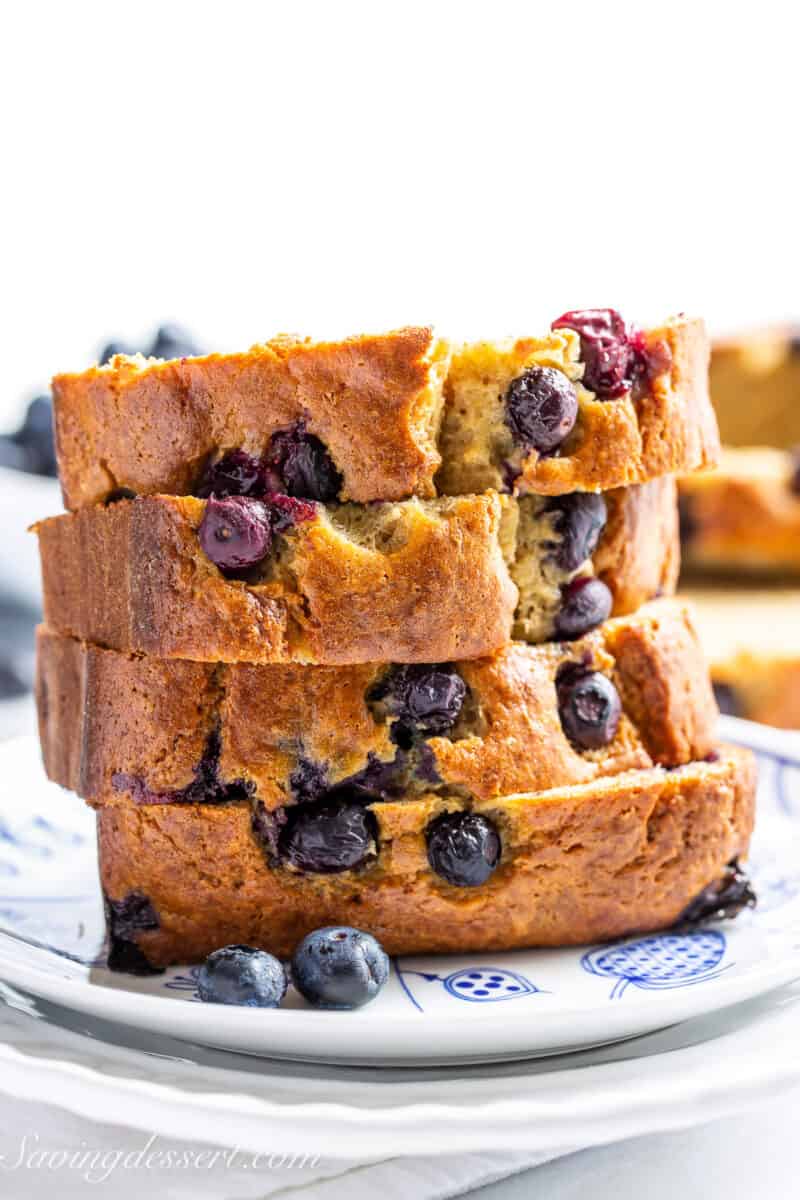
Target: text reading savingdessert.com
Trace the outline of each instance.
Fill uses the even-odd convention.
[[[205,1175],[229,1172],[284,1172],[295,1173],[323,1170],[323,1164],[319,1155],[310,1153],[283,1153],[279,1151],[249,1152],[237,1148],[216,1148],[195,1144],[188,1145],[162,1140],[155,1134],[136,1140],[134,1136],[126,1140],[126,1148],[93,1145],[82,1139],[72,1145],[48,1145],[45,1138],[32,1131],[17,1139],[14,1145],[6,1145],[0,1138],[0,1194],[3,1190],[2,1174],[21,1175],[30,1172],[58,1175],[64,1172],[73,1172],[88,1184],[103,1184],[121,1172],[197,1172]]]

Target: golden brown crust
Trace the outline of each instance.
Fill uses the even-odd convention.
[[[458,889],[432,872],[426,857],[425,830],[432,815],[460,804],[437,797],[371,806],[379,826],[379,854],[373,867],[337,875],[303,875],[267,865],[263,849],[253,838],[249,805],[107,808],[98,814],[101,881],[106,895],[118,902],[134,890],[148,897],[160,919],[160,929],[134,935],[140,948],[153,965],[197,961],[224,944],[245,943],[288,957],[306,932],[328,924],[349,924],[374,933],[390,954],[458,952],[588,943],[670,926],[704,888],[721,876],[729,860],[746,854],[753,823],[756,766],[750,751],[724,747],[717,761],[691,764],[671,772],[656,768],[542,793],[501,798],[474,805],[496,823],[502,840],[501,864],[483,887]]]
[[[37,697],[42,748],[48,777],[97,805],[131,804],[132,779],[157,797],[190,786],[213,732],[221,748],[219,774],[222,782],[245,781],[269,810],[296,801],[292,778],[304,763],[314,765],[329,788],[365,770],[374,759],[392,763],[398,750],[391,736],[392,717],[367,697],[388,668],[379,664],[345,667],[218,665],[130,656],[62,637],[42,627],[37,636]],[[444,789],[459,789],[480,799],[521,791],[538,791],[659,764],[674,766],[705,757],[712,748],[716,713],[705,666],[687,606],[663,599],[630,616],[613,620],[578,642],[530,647],[514,643],[495,657],[458,665],[470,697],[451,735],[427,739],[424,759],[396,770],[407,791],[430,791],[433,771]],[[601,750],[580,752],[572,746],[562,730],[555,684],[560,669],[571,662],[612,677],[623,702],[623,716],[615,739]]]
[[[717,413],[723,443],[732,446],[773,446],[787,449],[800,443],[800,330],[786,325],[770,328],[715,342],[711,358],[710,379],[711,395]]]
[[[502,463],[493,462],[494,447],[479,443],[464,456],[451,429],[459,420],[458,369],[447,379],[447,410],[441,436],[442,394],[451,348],[425,328],[411,328],[380,336],[362,336],[333,344],[280,338],[242,353],[161,362],[121,356],[80,374],[58,374],[53,381],[57,449],[65,506],[74,510],[103,500],[121,488],[141,494],[187,494],[193,490],[207,462],[234,448],[261,456],[273,434],[300,421],[326,445],[344,481],[338,499],[358,502],[398,500],[414,495],[462,494],[506,486]],[[638,396],[602,403],[583,390],[578,424],[559,455],[541,458],[534,452],[523,460],[516,491],[545,494],[611,489],[645,481],[669,473],[687,473],[714,463],[719,446],[707,392],[708,345],[702,322],[677,317],[646,335],[655,358],[668,364]],[[579,378],[583,368],[575,356],[577,337],[568,330],[544,338],[570,349],[569,369]],[[524,338],[517,343],[518,357],[544,341]]]
[[[283,337],[245,352],[168,361],[116,358],[108,365],[76,374],[56,375],[53,384],[57,450],[65,507],[72,509],[99,502],[116,489],[127,488],[141,494],[191,492],[208,458],[238,448],[260,456],[273,433],[303,420],[308,430],[325,443],[344,479],[340,498],[360,502],[435,495],[432,480],[440,461],[436,444],[441,408],[441,391],[450,351],[428,328],[409,328],[385,335],[356,337],[339,343],[317,343]]]
[[[691,571],[795,574],[800,572],[800,494],[792,487],[799,464],[791,454],[777,449],[753,448],[724,451],[720,469],[710,474],[685,478],[680,484],[684,563]]]
[[[532,497],[519,501],[491,493],[422,502],[414,500],[393,505],[316,507],[314,519],[297,524],[287,533],[283,550],[267,562],[261,583],[226,579],[201,550],[197,534],[206,503],[191,497],[144,497],[52,518],[38,524],[43,572],[45,620],[56,631],[120,650],[205,661],[351,663],[376,661],[423,662],[477,658],[493,652],[510,640],[525,561],[546,562],[553,537],[544,503]],[[613,592],[615,614],[625,613],[656,596],[674,591],[677,548],[672,482],[658,481],[608,494],[609,519],[595,556],[580,572],[596,569]],[[525,636],[537,641],[553,636],[561,576],[550,578],[544,580],[536,572],[524,595],[526,610],[536,617]],[[509,530],[519,506],[540,514],[531,520],[539,531],[533,548],[518,552]]]

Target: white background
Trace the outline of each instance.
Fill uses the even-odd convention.
[[[634,318],[656,317],[681,309],[705,314],[716,328],[798,314],[798,30],[789,3],[615,2],[514,3],[510,0],[289,3],[183,0],[6,2],[0,8],[0,110],[3,129],[0,240],[0,325],[3,353],[0,426],[12,424],[22,397],[57,369],[82,368],[110,335],[137,339],[164,317],[177,317],[212,348],[239,348],[283,330],[313,333],[352,332],[431,320],[447,332],[492,334],[536,328],[568,307],[613,304]]]

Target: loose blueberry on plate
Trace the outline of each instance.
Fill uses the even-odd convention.
[[[568,640],[581,636],[609,618],[612,609],[613,600],[610,590],[601,580],[590,576],[579,576],[562,587],[561,596],[562,603],[555,622],[557,637]]]
[[[242,945],[229,945],[214,952],[207,958],[198,975],[198,993],[201,1000],[205,1002],[252,1007],[273,1008],[279,1005],[285,994],[288,984],[287,974],[281,962],[270,953]]]
[[[578,412],[577,392],[573,384],[563,372],[549,367],[531,367],[510,383],[505,396],[505,420],[516,444],[543,454],[551,453],[559,447],[574,427]]]
[[[485,816],[471,812],[462,811],[441,814],[429,824],[426,836],[428,861],[434,871],[454,886],[473,887],[484,884],[498,865],[501,851],[500,838],[494,825]]]
[[[560,720],[565,733],[573,745],[580,750],[598,749],[609,744],[616,735],[622,710],[620,698],[616,688],[611,680],[601,673],[588,671],[574,664],[570,664],[559,674],[556,685]]]
[[[204,515],[198,530],[200,545],[209,558],[224,572],[234,572],[252,567],[266,557],[272,546],[272,529],[269,512],[262,502],[244,497],[232,496],[222,500],[212,498],[207,501]]]
[[[551,499],[547,504],[546,511],[550,513],[553,529],[560,539],[550,552],[550,556],[557,565],[566,571],[573,572],[594,553],[607,520],[607,506],[602,494],[576,492]]]
[[[370,934],[354,928],[342,926],[332,926],[316,930],[305,937],[296,950],[291,962],[291,974],[294,985],[309,1003],[319,1008],[337,1010],[348,1010],[360,1007],[374,999],[389,978],[389,959],[379,942]]]
[[[286,826],[280,834],[279,849],[282,860],[301,871],[312,873],[335,873],[360,868],[375,858],[377,849],[377,826],[374,816],[359,803],[339,800],[315,806],[291,808],[288,813]]]
[[[571,328],[579,334],[584,371],[583,384],[602,400],[616,399],[630,390],[644,366],[640,337],[629,335],[621,315],[614,309],[588,309],[567,312],[553,322],[551,328]]]

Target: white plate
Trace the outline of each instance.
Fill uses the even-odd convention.
[[[793,737],[728,720],[722,735],[758,748],[762,766],[757,830],[751,870],[762,901],[757,911],[728,924],[678,935],[668,933],[590,949],[439,957],[405,957],[395,961],[391,979],[377,1001],[354,1014],[311,1011],[294,992],[280,1010],[250,1010],[203,1004],[195,999],[195,971],[184,967],[147,980],[113,973],[104,968],[102,911],[97,883],[92,814],[79,801],[44,781],[35,743],[27,738],[0,747],[0,772],[7,789],[0,806],[0,978],[36,996],[95,1017],[204,1044],[268,1056],[338,1063],[401,1064],[464,1063],[549,1054],[632,1037],[750,999],[800,976],[800,760]]]

